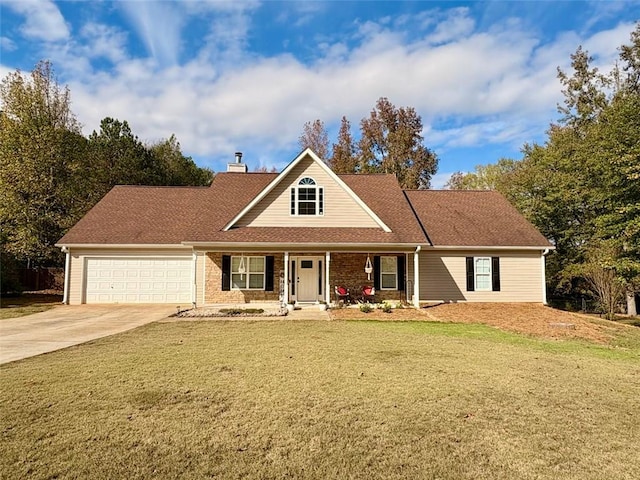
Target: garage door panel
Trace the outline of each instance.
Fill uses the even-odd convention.
[[[88,258],[86,262],[86,286],[85,299],[86,303],[162,303],[191,302],[191,294],[192,260],[188,258],[116,258]]]

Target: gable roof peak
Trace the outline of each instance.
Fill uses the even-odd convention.
[[[303,159],[308,157],[323,169],[327,175],[331,178],[360,205],[385,232],[391,232],[391,230],[360,198],[336,173],[331,170],[328,166],[312,149],[307,147],[282,170],[250,203],[223,228],[223,231],[227,231],[231,228],[246,214],[275,188]]]

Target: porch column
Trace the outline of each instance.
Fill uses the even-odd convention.
[[[414,282],[413,303],[415,308],[419,308],[419,292],[420,288],[419,279],[420,278],[419,271],[419,253],[422,248],[418,245],[414,253]]]
[[[325,301],[329,304],[331,300],[330,281],[330,253],[328,250],[325,254]]]
[[[282,301],[283,305],[288,304],[289,300],[289,253],[287,250],[284,254],[284,266],[283,289],[283,297]]]

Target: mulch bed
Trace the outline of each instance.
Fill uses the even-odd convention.
[[[339,320],[421,321],[431,321],[461,323],[479,323],[495,327],[507,331],[551,339],[583,339],[604,344],[608,343],[620,329],[637,328],[613,322],[590,318],[584,315],[557,310],[540,304],[518,303],[456,303],[430,306],[416,310],[412,308],[395,309],[390,313],[385,313],[380,310],[364,313],[355,308],[333,309],[330,312],[332,319]]]

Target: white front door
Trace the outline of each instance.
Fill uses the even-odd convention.
[[[297,257],[296,262],[296,278],[297,283],[296,294],[296,300],[299,302],[318,302],[320,293],[318,288],[321,283],[321,272],[320,265],[321,259],[317,257]]]

